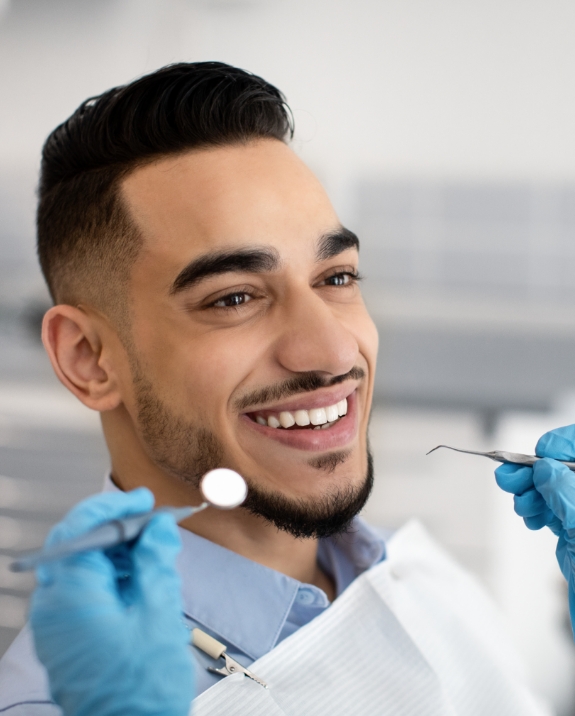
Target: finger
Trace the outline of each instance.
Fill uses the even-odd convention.
[[[569,461],[575,459],[575,425],[569,425],[554,430],[544,434],[539,440],[536,446],[535,451],[537,456]]]
[[[176,558],[181,548],[181,542],[177,526],[172,516],[167,514],[158,514],[146,527],[132,551],[132,555],[138,586],[141,592],[141,598],[150,608],[173,609],[177,614],[179,620],[182,611],[181,594],[181,582],[176,567]]]
[[[110,561],[105,557],[103,553],[96,551],[89,551],[80,553],[64,558],[43,564],[39,565],[35,571],[37,584],[43,586],[52,584],[56,581],[66,580],[68,574],[75,573],[82,569],[94,570],[106,573],[112,568]]]
[[[559,538],[564,531],[561,521],[552,512],[553,516],[553,520],[549,521],[547,525],[552,532]]]
[[[524,518],[525,525],[532,530],[538,530],[555,523],[556,519],[552,512],[547,507],[544,512],[534,516],[529,516]]]
[[[575,474],[561,463],[549,458],[543,458],[535,464],[533,472],[535,487],[543,497],[548,506],[560,521],[565,529],[573,529],[575,525]]]
[[[514,500],[514,508],[516,513],[522,517],[534,517],[550,511],[542,495],[533,487],[533,488],[520,495],[515,495]]]
[[[52,546],[83,534],[113,519],[121,519],[128,516],[149,511],[153,508],[154,500],[153,494],[146,488],[139,488],[128,493],[120,492],[112,492],[99,494],[88,498],[77,505],[52,529],[46,541],[45,546]]]
[[[495,470],[495,476],[498,486],[505,491],[518,495],[520,495],[533,488],[533,472],[531,467],[515,465],[516,464],[503,464]]]
[[[120,604],[113,565],[102,552],[94,551],[70,557],[60,561],[43,565],[37,587],[31,601],[31,615],[46,615],[47,613],[66,614],[71,618],[74,614],[102,608],[118,608]]]

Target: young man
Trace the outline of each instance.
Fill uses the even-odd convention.
[[[478,629],[468,625],[490,611],[465,577],[418,534],[398,541],[397,555],[431,581],[407,587],[393,577],[382,538],[356,517],[369,495],[373,478],[367,435],[378,340],[358,287],[358,237],[341,225],[320,183],[287,145],[293,127],[282,95],[264,80],[220,63],[177,64],[87,101],[49,137],[44,148],[38,215],[38,252],[55,305],[45,314],[43,340],[59,380],[87,406],[100,412],[112,466],[104,490],[125,492],[147,486],[159,505],[199,504],[199,479],[210,469],[224,465],[244,475],[250,490],[245,506],[230,512],[204,511],[183,524],[180,563],[184,620],[226,644],[228,654],[245,667],[266,665],[281,643],[287,656],[279,675],[295,665],[304,670],[266,692],[251,680],[257,704],[238,706],[238,713],[278,713],[277,693],[314,697],[329,714],[348,701],[392,713],[497,713],[490,706],[500,704],[502,713],[542,714],[510,664],[489,615]],[[0,707],[28,714],[53,713],[45,672],[36,660],[29,632],[23,631],[3,661],[0,678],[12,686]],[[223,665],[194,647],[197,694],[209,690],[222,702],[196,702],[207,713],[223,713],[231,682],[207,669]],[[371,654],[382,657],[370,673],[360,662]],[[403,612],[415,593],[423,601],[413,612]],[[331,654],[341,647],[339,663],[330,665]],[[347,662],[357,664],[350,683]],[[417,636],[432,623],[433,633]]]

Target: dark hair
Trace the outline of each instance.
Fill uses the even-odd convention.
[[[43,148],[37,213],[38,253],[42,269],[53,299],[59,302],[91,301],[111,309],[121,300],[122,286],[139,251],[141,239],[121,201],[118,190],[121,180],[134,169],[162,156],[177,154],[196,148],[243,143],[254,139],[269,138],[285,141],[294,135],[291,113],[281,92],[261,78],[221,62],[174,64],[85,101],[68,119],[51,133]]]

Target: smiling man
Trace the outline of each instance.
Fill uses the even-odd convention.
[[[61,376],[84,401],[101,412],[112,455],[112,475],[122,490],[146,484],[164,504],[199,502],[198,480],[208,470],[223,464],[243,474],[250,487],[247,508],[232,514],[214,513],[196,517],[189,526],[197,534],[301,580],[320,585],[333,596],[335,586],[316,562],[316,541],[293,539],[330,536],[346,526],[366,501],[371,484],[366,438],[378,337],[358,290],[358,239],[342,227],[317,180],[284,142],[271,138],[254,138],[231,146],[199,148],[182,155],[158,159],[126,177],[121,196],[143,242],[133,267],[129,286],[132,296],[123,339],[115,342],[110,370],[102,373],[96,350],[91,358],[98,394],[94,395],[87,377],[67,372],[62,363],[76,366],[76,348],[63,347],[67,358],[59,359],[58,329],[54,326],[50,349]],[[78,325],[80,310],[55,308],[47,321]]]
[[[430,565],[440,563],[438,574],[449,575],[442,610],[426,595],[425,619],[391,615],[388,599],[390,572],[383,539],[358,518],[374,480],[367,439],[378,339],[358,288],[358,238],[342,225],[319,182],[287,144],[292,132],[290,114],[279,91],[258,77],[220,63],[177,64],[87,101],[47,139],[43,157],[38,224],[39,257],[55,304],[46,314],[42,337],[59,380],[87,406],[100,412],[112,466],[104,489],[123,492],[147,486],[159,505],[199,504],[199,479],[210,469],[223,466],[241,472],[250,487],[246,504],[229,512],[208,509],[180,525],[183,548],[179,561],[185,623],[218,639],[244,668],[275,656],[280,644],[288,664],[303,669],[290,693],[307,697],[304,676],[324,661],[328,676],[316,676],[313,691],[329,714],[341,700],[333,674],[353,680],[345,692],[355,702],[363,693],[388,713],[423,713],[417,706],[424,698],[434,713],[452,713],[454,680],[426,664],[446,648],[455,672],[470,676],[464,696],[477,705],[456,713],[493,713],[490,703],[512,704],[519,714],[540,714],[520,680],[506,672],[499,647],[487,648],[474,630],[460,625],[457,611],[464,601],[471,621],[483,610],[466,581],[416,535],[417,558],[432,577],[422,594],[443,590]],[[0,706],[24,714],[52,714],[47,680],[25,629],[6,656],[0,676],[12,691]],[[194,646],[198,692],[219,693],[228,680],[209,670],[222,664]],[[371,659],[370,648],[382,667],[376,694],[360,659]],[[402,621],[433,624],[434,636],[419,641]],[[491,674],[495,665],[499,675],[489,677],[493,693],[485,700],[481,674]],[[341,648],[340,673],[324,660]],[[209,707],[197,702],[198,713],[223,713],[221,703]],[[261,701],[262,714],[276,713],[268,702]],[[390,603],[410,604],[407,592]],[[279,676],[270,694],[282,693]],[[256,714],[254,704],[236,712]],[[357,674],[344,665],[355,662]]]

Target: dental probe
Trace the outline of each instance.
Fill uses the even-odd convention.
[[[483,456],[500,463],[513,464],[532,466],[542,458],[535,456],[528,455],[503,451],[496,451],[482,452],[460,449],[445,445],[438,445],[427,453],[428,455],[441,447],[462,453]],[[575,462],[557,460],[573,471],[575,471]]]
[[[158,514],[164,513],[171,514],[177,523],[211,506],[221,509],[233,509],[243,503],[247,495],[247,486],[242,476],[232,470],[225,468],[218,468],[205,474],[200,483],[200,489],[205,501],[198,506],[176,507],[161,507],[143,514],[107,522],[79,537],[71,539],[57,545],[25,554],[10,564],[11,571],[18,572],[29,571],[44,563],[54,561],[81,552],[97,549],[105,549],[137,538],[149,522]]]

